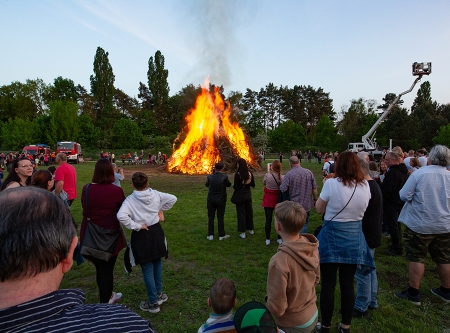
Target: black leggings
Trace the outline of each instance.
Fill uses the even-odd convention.
[[[329,327],[331,324],[334,307],[334,293],[336,285],[337,273],[339,270],[339,278],[341,297],[341,303],[342,323],[349,326],[351,323],[355,297],[354,288],[354,277],[357,266],[356,264],[328,263],[320,263],[321,282],[320,307],[322,319],[322,325]]]
[[[266,239],[270,240],[271,228],[272,224],[273,226],[272,220],[272,216],[274,211],[274,207],[264,207],[265,214],[266,220],[265,225],[265,229]],[[281,237],[282,236],[278,235],[278,239],[281,239]]]
[[[96,268],[96,281],[99,289],[100,303],[108,303],[110,298],[113,291],[113,285],[114,281],[113,276],[114,266],[118,256],[112,256],[109,261],[99,260],[101,259],[92,258],[92,261]]]

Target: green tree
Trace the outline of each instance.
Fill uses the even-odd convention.
[[[7,122],[10,118],[14,119],[16,117],[26,120],[32,120],[36,118],[38,113],[38,108],[30,93],[30,87],[27,85],[16,81],[9,85],[0,87],[0,122]]]
[[[79,128],[78,135],[76,140],[83,146],[81,147],[90,148],[94,148],[98,147],[97,143],[103,132],[101,129],[95,127],[92,120],[88,114],[83,114],[78,118]]]
[[[263,116],[264,121],[264,125],[267,130],[272,130],[281,123],[281,114],[280,110],[281,100],[281,94],[280,89],[272,84],[274,83],[270,83],[264,87],[266,88],[261,88],[257,96],[258,104]]]
[[[34,142],[35,138],[36,129],[32,121],[16,117],[13,119],[9,118],[7,122],[2,123],[1,127],[2,147],[6,149],[16,151],[20,151],[24,146]]]
[[[77,88],[74,83],[72,79],[63,78],[60,76],[54,79],[54,83],[48,87],[48,90],[46,98],[47,102],[59,100],[64,101],[70,101],[77,102],[78,98],[78,93]]]
[[[300,123],[295,124],[292,120],[288,120],[273,130],[268,132],[269,141],[269,145],[273,151],[287,151],[296,150],[301,146],[305,145],[306,141],[306,134],[303,128]]]
[[[258,104],[258,93],[247,88],[246,92],[241,100],[243,113],[242,112],[242,117],[239,122],[243,128],[251,137],[255,137],[259,134],[263,133],[267,133],[267,128],[265,125],[265,118],[262,110]]]
[[[433,144],[436,145],[438,144],[445,145],[448,147],[450,146],[450,124],[445,125],[447,126],[441,126],[436,135],[433,139]]]
[[[132,147],[141,147],[143,143],[143,136],[141,132],[136,123],[126,118],[122,118],[115,122],[113,129],[113,149],[122,149]]]
[[[105,131],[107,128],[111,128],[114,121],[117,117],[114,116],[113,107],[113,99],[115,91],[114,86],[115,77],[113,73],[113,70],[108,58],[109,53],[104,51],[101,47],[98,47],[95,55],[93,67],[94,75],[90,75],[91,92],[96,101],[97,105],[95,124],[100,127]]]
[[[334,125],[333,121],[326,115],[323,115],[317,124],[314,130],[314,145],[318,147],[322,147],[326,149],[332,149],[337,148],[336,142],[337,138],[337,130]]]
[[[48,144],[52,146],[56,145],[58,141],[75,141],[77,137],[78,133],[78,106],[75,102],[71,101],[66,102],[58,100],[50,103],[49,115],[50,117],[49,127],[47,132],[47,136]]]
[[[168,70],[164,68],[164,57],[159,50],[155,54],[155,56],[150,56],[148,63],[148,70],[147,74],[148,80],[148,86],[151,93],[154,114],[154,118],[157,129],[164,135],[168,133],[168,127],[170,120],[169,115],[171,111],[168,107],[169,94],[168,75]]]

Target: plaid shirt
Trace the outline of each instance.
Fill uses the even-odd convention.
[[[312,196],[312,190],[318,187],[313,174],[309,169],[302,168],[301,166],[294,166],[291,170],[287,172],[284,178],[280,187],[280,190],[284,192],[289,189],[290,200],[298,203],[302,205],[306,212],[310,211],[314,204]]]

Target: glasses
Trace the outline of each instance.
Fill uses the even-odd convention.
[[[34,167],[30,164],[31,165],[19,165],[19,167],[27,168],[31,168]]]

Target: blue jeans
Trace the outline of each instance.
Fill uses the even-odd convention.
[[[310,212],[307,212],[307,216],[306,219],[305,224],[300,233],[302,234],[307,233],[308,233],[308,225],[310,216]]]
[[[157,294],[162,292],[162,262],[161,258],[159,258],[147,263],[140,264],[142,271],[147,293],[148,300],[150,304],[154,304],[158,302]]]
[[[369,274],[364,276],[362,273],[361,265],[357,265],[357,269],[355,274],[356,284],[356,294],[357,294],[354,305],[354,308],[359,311],[364,312],[369,308],[378,308],[377,295],[378,287],[378,283],[377,279],[376,270],[374,270]],[[369,249],[370,253],[374,256],[375,249]]]

